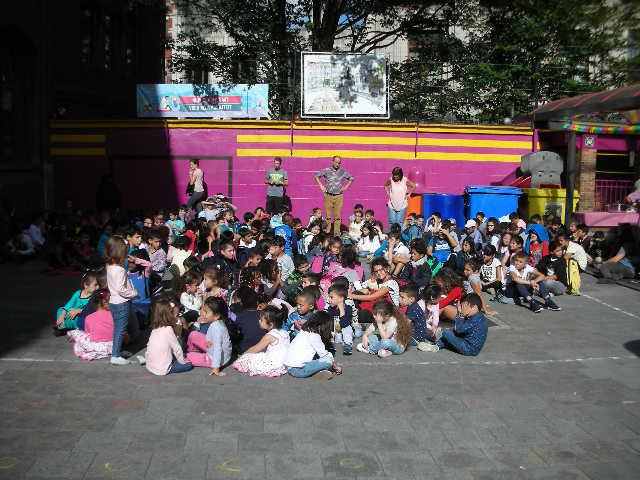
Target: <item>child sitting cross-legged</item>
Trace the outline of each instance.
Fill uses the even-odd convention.
[[[480,274],[480,270],[482,263],[479,259],[473,258],[465,263],[463,272],[466,279],[463,284],[466,294],[474,293],[478,295],[482,302],[482,312],[489,316],[496,315],[496,312],[489,310],[482,292],[483,285]]]
[[[336,333],[341,333],[343,346],[343,354],[348,356],[352,354],[352,349],[354,333],[352,322],[353,315],[351,306],[345,304],[345,300],[347,299],[348,291],[343,285],[333,285],[328,289],[329,305],[327,312],[334,318],[334,329],[333,327],[334,341]]]
[[[282,326],[282,329],[291,333],[292,339],[301,330],[303,326],[309,319],[315,310],[316,296],[310,289],[305,289],[296,296],[295,310],[289,314],[288,318]]]
[[[459,313],[455,320],[453,329],[445,329],[442,333],[442,337],[434,343],[424,345],[420,350],[427,351],[436,352],[444,348],[446,348],[463,355],[472,356],[477,356],[482,349],[486,341],[488,328],[486,318],[482,312],[482,301],[476,293],[466,294],[460,301],[459,306]]]
[[[284,362],[290,342],[288,333],[281,328],[286,318],[287,308],[269,305],[260,312],[259,326],[267,332],[258,343],[251,347],[233,363],[233,367],[239,372],[251,376],[257,376],[276,377],[285,374],[287,370],[284,366]]]
[[[84,331],[80,330],[71,330],[67,332],[68,339],[74,343],[73,348],[74,353],[77,357],[87,361],[104,358],[106,358],[111,354],[113,335],[113,320],[109,307],[109,293],[108,289],[101,289],[94,292],[91,302],[95,305],[95,311],[86,317],[84,325]]]
[[[396,354],[400,354],[404,352],[411,339],[412,332],[411,323],[402,311],[387,300],[382,300],[375,303],[371,311],[375,322],[363,333],[362,342],[357,345],[357,350],[361,352],[376,355],[383,358]]]
[[[54,333],[59,336],[64,334],[66,330],[78,328],[76,317],[80,314],[91,298],[92,294],[98,289],[97,275],[94,273],[87,273],[82,276],[81,283],[81,288],[75,292],[64,306],[59,308],[56,313],[56,324],[54,327]]]
[[[192,332],[188,338],[188,348],[187,359],[195,366],[208,367],[212,368],[210,375],[221,376],[227,375],[220,369],[228,364],[231,358],[232,348],[231,339],[226,324],[228,320],[228,308],[226,303],[223,299],[215,297],[208,297],[204,303],[199,320],[200,323],[210,323],[204,338],[197,332]]]
[[[156,375],[164,375],[189,371],[193,368],[192,364],[184,358],[183,351],[176,336],[179,306],[166,297],[154,301],[151,308],[150,325],[152,329],[145,355],[145,362],[147,370]]]
[[[342,374],[342,366],[335,361],[333,356],[328,350],[331,346],[333,326],[333,319],[327,312],[315,312],[305,324],[294,340],[290,344],[284,363],[290,376],[301,378],[312,377],[322,379],[331,379],[335,374]]]

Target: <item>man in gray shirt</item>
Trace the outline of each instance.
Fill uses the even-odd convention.
[[[265,179],[265,184],[268,185],[266,201],[266,211],[270,214],[279,214],[284,201],[285,186],[288,186],[288,179],[287,172],[281,168],[282,161],[281,157],[274,157],[274,167],[266,172]]]
[[[331,233],[332,220],[333,218],[333,235],[339,238],[341,225],[341,212],[343,205],[343,192],[349,188],[355,178],[341,167],[341,157],[335,155],[332,159],[331,167],[320,170],[314,177],[324,195],[325,216],[327,223],[327,233]],[[321,183],[320,178],[325,178],[325,185]]]

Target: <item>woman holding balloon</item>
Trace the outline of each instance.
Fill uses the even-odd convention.
[[[400,167],[395,167],[392,171],[392,175],[385,183],[384,187],[388,200],[387,205],[388,209],[389,229],[396,223],[402,226],[407,209],[409,197],[416,187],[415,183],[404,176],[403,171]]]

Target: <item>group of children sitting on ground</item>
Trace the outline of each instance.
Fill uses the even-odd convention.
[[[566,232],[557,218],[532,217],[529,226],[514,212],[506,218],[486,218],[481,211],[458,231],[455,219],[443,220],[437,211],[425,219],[409,213],[403,225],[393,224],[386,234],[372,211],[357,205],[340,238],[324,234],[326,225],[317,208],[306,223],[285,211],[269,216],[260,208],[245,214],[241,223],[236,217],[233,205],[220,198],[196,216],[185,208],[170,212],[165,220],[164,211],[123,225],[110,220],[98,238],[96,251],[102,268],[90,269],[83,275],[80,288],[57,313],[54,332],[72,340],[74,353],[85,361],[109,357],[112,365],[127,365],[132,354],[122,348],[139,349],[137,360],[158,376],[206,366],[214,376],[224,376],[227,366],[247,375],[330,378],[341,373],[343,368],[335,359],[337,347],[345,357],[353,354],[353,350],[382,358],[403,353],[412,346],[423,352],[436,352],[445,348],[466,355],[479,355],[487,338],[487,316],[493,316],[487,300],[528,306],[533,313],[562,310],[553,299],[564,293],[579,295],[580,277],[594,252],[586,226],[571,224]]]

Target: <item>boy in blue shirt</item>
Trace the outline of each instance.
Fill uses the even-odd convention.
[[[446,348],[466,356],[477,356],[480,352],[484,345],[487,337],[488,328],[486,318],[482,311],[482,301],[477,294],[473,293],[464,296],[460,301],[458,315],[455,320],[453,329],[447,329],[442,332],[442,337],[434,344],[429,344],[427,349],[421,351],[427,351],[436,352],[444,348]]]
[[[417,287],[411,284],[405,284],[400,289],[400,307],[406,307],[406,315],[412,323],[413,329],[413,339],[416,343],[425,342],[429,340],[426,321],[424,312],[418,303],[418,291]]]
[[[428,247],[428,254],[436,258],[441,263],[446,264],[453,251],[458,244],[449,232],[451,224],[447,221],[444,221],[440,229],[436,231],[433,237],[429,240]]]

